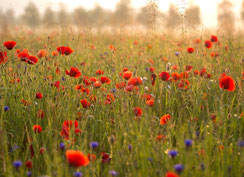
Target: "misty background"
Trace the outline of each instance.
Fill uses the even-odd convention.
[[[7,31],[13,27],[16,29],[21,27],[38,28],[43,28],[50,29],[60,27],[66,27],[70,25],[80,28],[94,28],[100,30],[107,28],[113,28],[134,27],[146,29],[162,29],[165,31],[179,30],[183,28],[188,29],[196,29],[206,27],[203,23],[203,17],[201,9],[197,4],[192,3],[188,4],[186,0],[178,0],[176,4],[171,3],[166,11],[162,11],[159,7],[159,0],[147,0],[144,6],[137,8],[133,7],[131,0],[119,0],[115,5],[114,9],[105,8],[96,3],[94,8],[88,8],[84,6],[76,6],[68,11],[67,4],[61,3],[56,3],[55,7],[51,4],[46,5],[46,7],[41,9],[38,5],[38,1],[30,2],[26,3],[24,8],[20,9],[15,6],[24,5],[19,1],[15,2],[10,0],[12,7],[8,7],[2,3],[3,6],[0,10],[0,26],[2,32]],[[244,27],[244,0],[239,0],[241,5],[237,13],[235,5],[231,0],[221,0],[217,5],[216,12],[216,19],[217,23],[215,29],[222,31],[232,33]],[[213,28],[213,26],[209,26],[208,28]],[[211,22],[213,19],[209,19]]]

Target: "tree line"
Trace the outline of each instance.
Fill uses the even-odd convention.
[[[100,5],[96,4],[94,9],[88,10],[83,7],[78,7],[71,12],[67,12],[65,7],[62,3],[60,6],[59,11],[55,11],[50,7],[46,7],[44,14],[41,15],[35,4],[31,2],[26,6],[23,14],[15,18],[13,9],[9,9],[4,12],[0,9],[0,23],[2,26],[11,25],[26,25],[33,28],[40,27],[40,26],[48,28],[52,27],[70,25],[76,25],[79,27],[95,27],[100,28],[106,26],[119,27],[123,26],[138,25],[144,26],[148,28],[152,28],[156,25],[160,25],[170,30],[178,28],[184,23],[185,26],[194,28],[199,26],[202,24],[200,8],[196,5],[190,6],[184,10],[184,14],[181,14],[175,5],[171,4],[167,12],[165,14],[159,10],[155,1],[151,0],[147,5],[139,10],[136,10],[131,7],[131,0],[120,0],[117,4],[114,11],[103,9]],[[223,0],[218,6],[217,12],[218,28],[231,32],[235,30],[235,14],[233,11],[233,4],[228,0]],[[244,25],[244,2],[243,0],[241,11],[241,18]]]

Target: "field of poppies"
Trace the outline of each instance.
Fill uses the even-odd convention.
[[[231,37],[218,34],[207,34],[202,36],[186,37],[174,37],[152,33],[151,35],[104,34],[55,32],[48,34],[37,34],[29,32],[24,32],[20,34],[1,36],[0,59],[0,176],[7,177],[41,176],[58,177],[105,176],[152,177],[156,176],[171,177],[244,177],[244,81],[243,36]]]

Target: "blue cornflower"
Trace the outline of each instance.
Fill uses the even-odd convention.
[[[110,175],[114,176],[118,176],[119,173],[114,170],[110,170],[109,173]]]
[[[13,151],[18,149],[20,148],[16,145],[15,144],[11,150],[10,148],[10,152],[14,152]]]
[[[94,141],[95,142],[92,142],[90,143],[90,147],[94,148],[94,149],[98,147],[99,143]]]
[[[27,171],[27,176],[29,177],[33,176],[32,175],[31,171]]]
[[[241,147],[244,147],[244,141],[239,141],[238,145]]]
[[[64,150],[65,146],[65,143],[60,143],[59,145],[60,149]]]
[[[168,155],[170,155],[173,159],[178,153],[178,151],[174,150],[170,150],[168,153]]]
[[[150,157],[148,157],[148,161],[152,162],[152,158]]]
[[[130,152],[132,149],[132,147],[129,143],[128,148]]]
[[[13,165],[14,167],[19,168],[22,164],[23,163],[19,160],[15,161],[14,160]]]
[[[111,92],[116,92],[117,91],[115,87],[114,89],[111,89]]]
[[[62,81],[65,81],[65,77],[62,77]]]
[[[78,177],[82,177],[83,174],[80,172],[75,172],[73,175],[73,176]]]
[[[10,108],[7,106],[5,106],[4,109],[5,112],[9,110]]]
[[[146,70],[147,71],[150,69],[147,67]]]
[[[187,147],[193,146],[192,145],[192,140],[190,139],[186,139],[184,142],[186,146]]]
[[[179,52],[175,52],[175,55],[178,56],[179,56],[180,53]]]
[[[196,131],[196,136],[199,137],[200,133],[199,131]]]
[[[174,167],[175,171],[179,174],[183,171],[184,167],[182,164],[178,164],[174,165]]]

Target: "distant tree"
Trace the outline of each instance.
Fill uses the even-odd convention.
[[[79,26],[87,26],[91,24],[90,13],[85,9],[81,7],[80,7],[76,9],[75,9],[73,13],[73,15],[74,23]]]
[[[15,24],[15,18],[13,9],[8,9],[3,13],[2,9],[1,11],[0,9],[0,25],[4,26],[6,25],[11,26]]]
[[[60,8],[58,13],[57,14],[57,20],[58,24],[62,25],[60,26],[64,26],[70,24],[71,24],[71,19],[70,14],[64,9],[66,9],[64,4],[60,3]]]
[[[224,0],[219,4],[218,9],[218,25],[221,31],[227,32],[230,33],[234,32],[235,28],[235,18],[233,10],[233,4],[228,0]]]
[[[90,14],[91,24],[92,24],[96,26],[103,26],[108,23],[109,19],[108,12],[103,9],[102,7],[97,4],[96,4],[95,8],[88,13]]]
[[[143,7],[142,7],[137,15],[136,20],[138,23],[144,26],[148,26],[148,17],[147,10],[147,6]]]
[[[116,6],[115,13],[114,11],[112,22],[113,20],[113,24],[118,25],[127,26],[125,25],[130,25],[132,23],[133,19],[133,10],[131,6],[131,0],[120,0]]]
[[[38,9],[35,5],[35,4],[31,2],[25,7],[24,12],[23,16],[22,14],[22,19],[25,23],[26,24],[31,27],[37,27],[40,23],[40,15]]]
[[[243,25],[244,25],[244,1],[242,1],[241,13],[241,17]]]
[[[43,21],[43,25],[47,27],[51,27],[55,25],[56,23],[57,25],[55,14],[51,8],[49,7],[47,7],[44,13],[42,21]]]
[[[187,27],[196,27],[200,25],[201,23],[201,17],[200,13],[201,15],[200,8],[197,6],[192,6],[186,9],[184,14],[185,16],[185,22]]]
[[[146,6],[141,8],[138,14],[137,13],[136,21],[140,24],[148,28],[152,28],[153,27],[159,23],[160,23],[161,20],[165,18],[165,15],[160,11],[156,8],[155,10],[151,5],[153,4],[149,4]]]
[[[167,14],[166,19],[166,25],[165,25],[168,30],[172,30],[179,27],[182,23],[181,17],[178,12],[176,7],[172,4],[170,4],[170,7]]]

